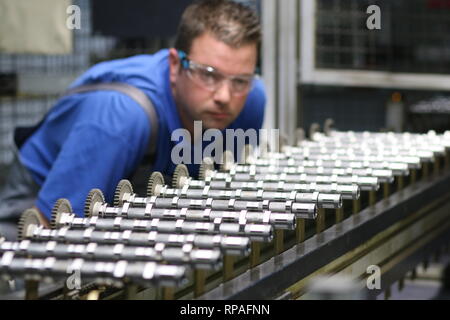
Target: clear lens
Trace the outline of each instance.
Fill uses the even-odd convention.
[[[193,75],[197,77],[199,81],[203,82],[205,85],[209,87],[213,90],[224,80],[223,76],[220,75],[213,70],[206,68],[196,68],[194,71]]]
[[[227,77],[222,74],[213,68],[208,66],[199,65],[190,61],[188,70],[186,70],[189,77],[196,83],[201,86],[210,91],[214,91],[218,89],[222,84],[224,80],[229,80],[231,89],[233,95],[242,95],[248,92],[252,86],[253,80],[253,76],[241,76]]]
[[[231,80],[231,83],[233,91],[238,92],[236,93],[246,92],[251,88],[252,82],[252,78],[242,78],[236,77]]]

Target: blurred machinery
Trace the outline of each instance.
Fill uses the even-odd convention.
[[[17,290],[2,298],[53,299],[178,299],[182,298],[215,299],[297,299],[327,295],[371,299],[383,292],[389,297],[390,287],[396,283],[401,287],[406,276],[413,276],[416,265],[438,257],[448,246],[450,238],[450,170],[450,131],[440,135],[431,131],[426,134],[357,132],[342,132],[334,129],[331,120],[327,120],[321,133],[318,125],[312,125],[308,140],[299,138],[295,145],[283,145],[281,152],[264,153],[246,146],[243,163],[234,163],[228,153],[219,171],[215,170],[212,160],[207,157],[202,163],[198,180],[192,178],[184,165],[179,165],[174,173],[171,187],[165,184],[161,174],[155,171],[149,179],[146,196],[135,194],[129,181],[123,179],[117,186],[113,204],[106,203],[101,190],[93,189],[87,196],[83,219],[75,214],[66,198],[58,200],[53,209],[50,229],[45,228],[34,210],[24,212],[19,225],[19,242],[0,240],[0,275],[10,283],[24,281],[24,290]],[[333,280],[318,282],[325,275],[333,275]]]
[[[433,98],[420,100],[410,106],[407,114],[410,127],[416,132],[425,132],[433,128],[437,131],[443,132],[450,127],[450,99],[445,95],[440,95]]]

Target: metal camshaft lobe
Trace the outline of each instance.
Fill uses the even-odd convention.
[[[247,236],[253,241],[259,241],[263,242],[272,240],[273,236],[273,227],[269,225],[256,224],[236,223],[227,223],[218,218],[213,222],[196,222],[186,221],[181,219],[173,221],[155,219],[149,220],[126,219],[121,217],[113,218],[100,218],[95,216],[88,218],[78,218],[75,214],[63,213],[56,227],[65,226],[69,226],[72,228],[87,228],[92,227],[98,230],[121,231],[127,230],[138,231],[145,231],[147,232],[154,231],[170,233],[181,233],[185,234],[190,233],[219,234],[242,236]]]
[[[186,267],[182,266],[166,265],[161,265],[154,262],[130,262],[122,260],[117,262],[105,261],[89,261],[82,259],[59,259],[52,257],[48,257],[44,259],[24,258],[11,251],[4,252],[0,260],[0,273],[4,276],[14,277],[17,276],[24,276],[28,280],[41,280],[48,281],[63,280],[77,271],[83,281],[87,280],[102,284],[121,287],[126,282],[137,283],[146,286],[154,285],[159,286],[179,286],[187,282],[187,272]]]
[[[32,242],[29,240],[23,240],[19,242],[6,242],[0,243],[0,254],[9,251],[14,251],[16,255],[31,256],[35,258],[55,257],[56,258],[79,258],[91,260],[101,260],[114,261],[118,260],[137,261],[145,261],[166,262],[170,264],[187,264],[199,269],[216,269],[221,266],[221,253],[219,249],[198,249],[193,247],[192,244],[186,244],[182,247],[167,247],[161,243],[153,247],[146,247],[126,246],[122,244],[109,245],[105,244],[90,243],[86,244],[67,244],[50,241],[46,243],[40,242]]]
[[[168,247],[181,247],[187,244],[192,244],[195,248],[206,249],[220,249],[224,254],[231,255],[244,255],[248,254],[250,247],[250,239],[246,237],[239,237],[222,235],[182,234],[160,233],[155,231],[147,232],[139,232],[127,230],[121,232],[96,230],[94,228],[78,229],[71,229],[65,226],[55,230],[45,229],[40,227],[35,229],[32,238],[33,241],[41,241],[39,242],[53,241],[76,244],[81,243],[116,244],[123,244],[133,246],[155,246],[161,243]]]

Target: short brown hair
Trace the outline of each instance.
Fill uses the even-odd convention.
[[[261,39],[261,28],[259,19],[255,11],[243,4],[228,0],[203,0],[195,2],[187,7],[183,14],[178,28],[177,37],[175,43],[175,48],[189,53],[193,40],[206,32],[210,32],[217,40],[221,41],[234,48],[240,47],[243,45],[254,43],[259,47]]]

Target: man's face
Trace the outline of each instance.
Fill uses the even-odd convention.
[[[170,63],[170,80],[174,97],[183,125],[190,131],[195,120],[202,121],[203,128],[216,128],[220,130],[224,129],[237,118],[241,111],[247,98],[248,92],[238,95],[234,94],[230,82],[226,80],[215,90],[208,89],[193,80],[188,74],[186,70],[180,67],[180,61],[176,49],[170,49],[169,59]],[[233,48],[218,40],[208,33],[204,34],[194,39],[188,57],[193,62],[211,67],[226,75],[248,75],[254,73],[257,57],[257,49],[256,44],[250,44],[237,48]]]

